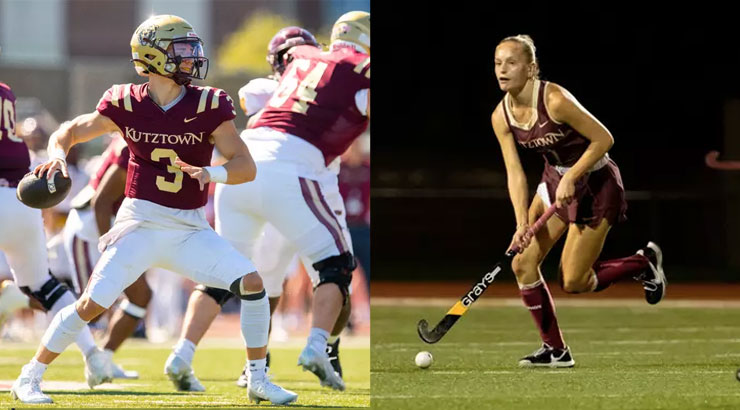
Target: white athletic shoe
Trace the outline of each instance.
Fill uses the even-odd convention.
[[[298,365],[302,366],[304,371],[308,370],[315,374],[319,379],[322,386],[327,386],[333,389],[343,391],[345,390],[345,384],[341,377],[336,373],[329,360],[328,354],[324,351],[319,352],[309,344],[303,350],[298,360]]]
[[[85,358],[85,377],[88,385],[91,389],[95,386],[108,382],[112,382],[113,374],[112,362],[107,354],[95,347],[95,351],[93,352]]]
[[[4,323],[15,311],[24,307],[28,307],[28,296],[22,293],[16,284],[11,280],[4,280],[0,282],[0,328]]]
[[[11,388],[10,392],[12,399],[19,400],[23,403],[32,404],[53,403],[52,399],[41,391],[40,385],[41,377],[27,374],[25,374],[25,365],[20,376],[16,379]]]
[[[297,400],[298,396],[296,393],[285,389],[273,383],[265,376],[262,380],[251,380],[248,386],[248,399],[258,404],[262,401],[269,401],[273,404],[282,405],[293,403]]]
[[[113,352],[109,350],[103,350],[103,354],[105,355],[107,359],[110,363],[112,370],[112,379],[138,379],[140,374],[136,371],[128,371],[124,370],[121,366],[116,364],[113,360]]]
[[[191,367],[181,358],[173,353],[171,353],[165,365],[165,373],[172,382],[178,391],[202,392],[206,390],[205,388],[195,376]]]

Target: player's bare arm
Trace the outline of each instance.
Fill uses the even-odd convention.
[[[223,156],[228,160],[223,166],[217,167],[196,167],[188,164],[177,158],[176,163],[182,170],[199,182],[202,191],[208,182],[219,182],[233,185],[248,182],[254,180],[256,176],[256,165],[246,145],[239,136],[233,120],[229,120],[222,123],[212,134],[216,147]],[[220,172],[226,175],[210,175],[215,172]]]
[[[65,159],[67,153],[71,147],[77,144],[89,141],[101,135],[120,130],[112,120],[96,111],[91,113],[80,115],[72,120],[64,123],[50,136],[47,150],[49,154],[49,161],[36,167],[33,172],[39,176],[48,169],[47,178],[51,178],[55,171],[60,170],[65,177],[68,177],[67,167]]]
[[[370,119],[370,106],[371,108],[370,99],[370,89],[368,89],[367,96],[367,118]]]
[[[507,183],[511,201],[514,209],[517,226],[516,232],[511,245],[519,244],[521,250],[527,247],[531,238],[528,234],[528,187],[526,179],[517,150],[513,135],[505,121],[502,103],[499,103],[492,115],[492,125],[501,148],[507,175]]]
[[[122,168],[113,163],[106,171],[100,182],[95,194],[91,200],[91,204],[94,210],[98,230],[100,235],[106,233],[110,228],[114,205],[119,198],[124,195],[127,175],[127,170]]]
[[[580,158],[564,175],[556,191],[556,205],[559,207],[572,201],[575,193],[575,182],[597,163],[608,151],[614,143],[613,137],[606,127],[601,123],[578,102],[573,95],[563,88],[555,84],[550,83],[546,99],[547,106],[554,120],[568,124],[591,142]]]

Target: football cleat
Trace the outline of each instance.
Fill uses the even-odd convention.
[[[195,376],[191,367],[182,359],[173,353],[171,353],[165,365],[165,373],[172,382],[178,391],[202,392],[206,389]]]
[[[11,397],[15,400],[19,400],[23,403],[28,404],[34,404],[53,403],[52,399],[43,393],[40,387],[41,377],[39,376],[24,374],[25,366],[20,375],[15,381],[12,386],[10,391]]]
[[[115,379],[139,379],[139,372],[135,371],[124,370],[120,365],[118,365],[114,362],[112,362],[112,377]]]
[[[253,380],[248,387],[248,399],[258,404],[262,401],[269,401],[273,404],[283,405],[293,403],[297,400],[298,396],[296,393],[285,389],[273,383],[266,377],[259,380]]]
[[[575,363],[567,346],[563,349],[556,349],[544,343],[541,348],[529,355],[519,360],[519,367],[529,368],[536,367],[563,368],[568,368],[573,367]]]
[[[330,362],[334,370],[340,377],[344,377],[343,376],[341,365],[339,359],[339,348],[338,350],[340,339],[338,339],[332,344],[327,344],[327,349],[326,351]]]
[[[662,252],[659,246],[653,242],[648,242],[646,247],[637,251],[637,254],[645,256],[648,259],[650,268],[638,276],[634,279],[642,281],[646,300],[650,304],[656,304],[664,298],[667,283],[662,264],[663,260]]]
[[[97,385],[112,381],[113,377],[113,371],[112,362],[107,354],[95,347],[95,351],[89,354],[85,359],[85,377],[88,385],[91,389]]]
[[[244,367],[242,372],[236,382],[236,386],[244,388],[248,387],[248,377],[247,373],[249,365],[248,361]],[[270,353],[271,352],[267,351],[266,358],[266,362],[265,373],[269,372],[270,360]]]
[[[103,354],[107,357],[106,358],[110,363],[112,371],[112,379],[139,379],[139,374],[135,371],[126,371],[120,366],[113,362],[113,352],[109,350],[103,350]]]
[[[0,328],[4,323],[15,311],[28,306],[29,301],[28,296],[22,293],[13,280],[4,280],[0,282]]]
[[[62,202],[69,192],[72,185],[71,179],[62,175],[61,171],[54,173],[52,180],[47,180],[45,171],[39,178],[32,172],[27,173],[18,184],[16,191],[16,196],[21,202],[30,207],[40,209],[50,208]]]
[[[304,348],[299,357],[298,361],[298,365],[302,366],[304,371],[308,370],[315,374],[319,379],[322,386],[327,386],[333,389],[342,391],[345,390],[345,384],[341,377],[337,374],[329,361],[329,357],[325,351],[319,351],[315,349],[309,344]]]

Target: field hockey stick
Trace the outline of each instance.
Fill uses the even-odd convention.
[[[504,266],[508,265],[519,250],[518,245],[515,245],[506,252],[503,259],[499,261],[491,272],[487,273],[451,308],[440,322],[430,331],[428,322],[424,319],[420,320],[417,326],[418,334],[423,341],[430,344],[436,343],[448,332],[461,316],[465,314],[469,308],[483,293],[493,281],[496,275],[502,270]],[[529,233],[532,238],[544,225],[547,221],[555,212],[556,208],[553,203],[545,212],[529,229]]]
[[[718,151],[712,151],[706,154],[705,159],[706,165],[711,168],[721,170],[740,170],[740,161],[722,161],[718,159],[720,154]]]

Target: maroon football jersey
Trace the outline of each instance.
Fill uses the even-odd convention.
[[[288,65],[277,89],[253,128],[265,126],[300,137],[318,148],[322,153],[327,165],[335,158],[343,153],[351,144],[368,126],[368,119],[357,110],[354,95],[361,90],[370,88],[370,57],[350,47],[341,47],[329,52],[324,52],[314,46],[299,46],[291,49],[292,62]]]
[[[114,164],[125,170],[127,170],[129,159],[129,149],[123,138],[114,138],[102,155],[103,161],[95,174],[89,183],[90,188],[97,189],[100,184],[103,177],[110,167]],[[113,209],[116,213],[122,202],[125,195],[122,195],[114,204]]]
[[[506,121],[518,144],[525,149],[533,149],[542,154],[548,164],[556,166],[573,166],[587,148],[591,142],[567,124],[556,122],[548,115],[545,99],[546,81],[536,81],[534,85],[535,89],[535,96],[536,115],[527,125],[515,124],[510,111],[510,99],[508,93],[505,97],[503,103]]]
[[[15,186],[29,170],[30,164],[30,158],[28,148],[23,140],[15,135],[16,123],[15,106],[16,98],[8,85],[0,82],[0,186]]]
[[[182,209],[195,209],[203,206],[207,203],[208,189],[200,190],[198,182],[181,171],[175,164],[176,156],[191,165],[202,167],[210,165],[213,148],[212,132],[225,121],[233,120],[236,115],[231,97],[221,89],[186,85],[184,96],[173,106],[165,111],[148,96],[148,83],[137,85],[133,84],[115,85],[108,89],[98,104],[97,111],[108,117],[119,127],[130,150],[130,160],[128,164],[126,192],[127,197],[143,199],[168,207]]]

